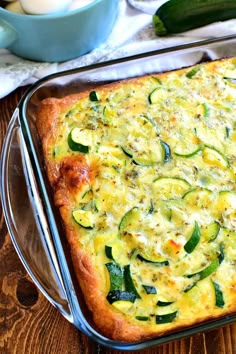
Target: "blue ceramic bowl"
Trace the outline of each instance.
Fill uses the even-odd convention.
[[[65,61],[75,58],[84,54],[99,46],[109,35],[114,25],[117,16],[119,0],[94,0],[91,4],[70,12],[45,15],[28,15],[15,13],[0,7],[0,48],[7,48],[13,53],[19,56],[36,61],[57,62]]]

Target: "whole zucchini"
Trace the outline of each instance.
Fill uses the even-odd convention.
[[[170,34],[182,32],[210,24],[211,23],[219,21],[223,21],[236,18],[236,0],[172,0],[168,1],[158,8],[156,12],[153,16],[153,22],[155,29],[157,35],[162,36]]]

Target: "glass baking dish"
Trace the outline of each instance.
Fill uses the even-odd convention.
[[[103,345],[114,349],[125,350],[137,350],[160,344],[224,325],[236,320],[236,313],[213,321],[209,321],[201,324],[152,339],[136,343],[126,343],[116,342],[105,337],[97,331],[92,321],[81,296],[81,292],[75,279],[67,246],[59,220],[58,212],[53,205],[51,192],[44,171],[40,144],[35,125],[35,114],[38,106],[42,100],[48,97],[62,97],[69,94],[93,88],[111,82],[137,76],[181,68],[201,62],[225,57],[236,56],[236,35],[226,36],[227,37],[216,38],[155,51],[82,68],[51,75],[35,83],[24,95],[15,111],[8,128],[2,151],[1,168],[1,192],[4,215],[12,241],[24,266],[36,284],[46,297],[61,313],[65,317],[80,330],[94,340]]]

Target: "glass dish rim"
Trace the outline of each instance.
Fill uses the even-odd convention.
[[[48,81],[65,76],[78,73],[85,72],[92,70],[132,61],[139,59],[151,57],[157,55],[167,54],[174,53],[197,48],[202,48],[214,44],[226,43],[227,41],[236,40],[236,33],[234,34],[218,37],[213,37],[206,39],[191,42],[178,45],[150,51],[123,57],[102,62],[95,63],[77,68],[68,69],[58,72],[47,75],[33,83],[26,91],[21,98],[18,104],[19,112],[21,116],[25,110],[25,106],[30,98],[33,94],[40,86]],[[22,118],[20,115],[20,120]]]
[[[233,40],[236,40],[236,35],[231,35],[229,36],[219,37],[180,45],[172,47],[139,54],[128,57],[116,59],[109,61],[95,64],[80,68],[76,68],[49,75],[39,80],[28,89],[22,98],[19,104],[19,119],[22,129],[24,138],[26,141],[27,149],[31,149],[31,164],[33,159],[34,164],[33,169],[35,174],[35,167],[38,172],[37,158],[32,149],[33,147],[31,143],[28,139],[30,139],[30,132],[28,131],[24,121],[26,113],[27,104],[34,93],[45,83],[51,81],[52,79],[83,72],[87,72],[91,70],[102,68],[116,64],[120,64],[139,59],[146,58],[162,54],[169,54],[196,48],[203,48],[213,44],[218,44]],[[115,349],[130,350],[134,350],[143,349],[151,346],[161,344],[173,340],[179,339],[201,331],[207,330],[235,321],[235,315],[233,314],[222,318],[196,325],[191,328],[177,331],[160,337],[156,337],[152,339],[139,342],[129,343],[123,343],[112,340],[103,336],[97,331],[92,329],[92,334],[89,329],[89,333],[84,332],[101,344]],[[39,177],[38,183],[41,179]]]

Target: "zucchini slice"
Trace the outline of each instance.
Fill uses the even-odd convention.
[[[114,258],[112,252],[112,247],[110,246],[105,245],[105,253],[107,257],[108,258],[112,260],[114,260]]]
[[[230,167],[230,164],[226,156],[221,152],[215,148],[214,147],[206,146],[203,148],[202,155],[203,161],[210,165],[211,165],[222,168],[226,168]]]
[[[133,156],[133,152],[128,149],[127,147],[121,146],[121,148],[124,153],[127,157],[132,158]]]
[[[162,100],[163,96],[167,95],[166,94],[164,90],[161,86],[159,86],[157,87],[151,91],[149,95],[148,96],[148,100],[150,104],[154,104],[160,102]]]
[[[178,157],[189,158],[193,157],[200,153],[202,149],[202,145],[200,140],[198,136],[196,128],[190,129],[186,126],[187,127],[182,127],[180,131],[179,132],[179,136],[175,138],[172,143],[173,144],[172,151],[173,149],[173,154]]]
[[[123,270],[120,266],[120,265],[114,262],[110,262],[112,263],[106,263],[105,265],[108,270],[110,278],[110,292],[114,290],[122,290],[123,280]]]
[[[174,301],[168,301],[170,302],[162,301],[159,300],[157,303],[157,306],[163,307],[168,306],[174,303]]]
[[[191,187],[191,186],[186,180],[176,177],[159,177],[153,181],[155,189],[154,194],[156,199],[166,200],[167,199],[171,199],[182,198],[182,197]]]
[[[117,240],[117,241],[112,243],[112,246],[106,245],[105,246],[105,254],[108,259],[115,262],[118,262],[120,266],[122,266],[126,264],[130,261],[130,254],[128,250],[126,248],[124,251],[124,243],[118,239]],[[101,249],[101,245],[98,244],[98,250]],[[98,238],[99,240],[99,235]]]
[[[224,250],[224,245],[221,243],[220,242],[219,248],[219,252],[218,257],[219,263],[220,265],[223,261],[225,257]]]
[[[110,166],[118,173],[122,172],[120,171],[122,170],[118,167],[114,165]]]
[[[148,212],[148,214],[153,214],[153,213],[155,209],[153,203],[152,199],[150,202],[150,206]]]
[[[202,105],[203,109],[203,118],[207,118],[208,117],[210,113],[210,109],[207,103],[203,103]]]
[[[90,102],[91,101],[95,101],[93,102],[99,101],[99,99],[98,95],[96,91],[91,91],[89,95]]]
[[[134,162],[138,165],[145,166],[152,166],[158,163],[163,161],[163,148],[158,138],[159,130],[155,122],[150,118],[143,115],[133,118],[132,125],[126,137],[125,142],[121,147],[123,151],[128,157],[132,158]]]
[[[171,151],[170,147],[166,142],[162,141],[160,143],[162,147],[163,151],[163,161],[164,163],[168,162],[171,158]]]
[[[117,290],[113,290],[108,293],[107,297],[106,297],[109,303],[112,304],[115,302],[120,301],[128,301],[134,303],[135,299],[136,301],[136,296],[132,293],[125,291]]]
[[[151,260],[146,258],[139,254],[138,253],[137,257],[139,260],[144,262],[151,263],[155,265],[162,266],[167,266],[169,265],[169,261],[167,260],[162,260],[164,259],[158,260]]]
[[[226,126],[225,129],[225,137],[228,139],[230,136],[231,129],[230,128]]]
[[[135,226],[138,222],[140,218],[140,211],[138,207],[133,207],[133,208],[126,212],[124,216],[122,218],[119,224],[118,229],[120,234],[123,235],[130,230],[132,231],[135,227]]]
[[[115,114],[114,110],[108,105],[106,105],[105,107],[104,105],[103,112],[103,122],[104,124],[108,124],[111,123],[113,118],[114,118]]]
[[[149,321],[150,319],[150,317],[148,316],[136,316],[135,318],[140,321]]]
[[[218,259],[214,259],[207,267],[200,271],[193,274],[186,275],[186,277],[191,278],[197,275],[199,276],[199,280],[202,280],[210,275],[216,271],[220,264]]]
[[[176,311],[171,313],[160,315],[156,315],[156,324],[162,324],[169,323],[173,322],[177,315],[178,311]]]
[[[132,293],[134,294],[137,299],[141,299],[141,297],[138,292],[134,284],[131,274],[130,265],[126,265],[124,268],[124,274],[125,288],[127,292]]]
[[[205,188],[195,188],[191,190],[190,190],[183,195],[183,199],[190,207],[194,209],[197,208],[207,208],[211,206],[212,202],[212,191],[209,190]]]
[[[86,229],[93,229],[95,225],[94,224],[94,216],[93,212],[89,210],[77,209],[73,211],[72,210],[72,215],[77,224]]]
[[[164,201],[160,201],[156,203],[155,207],[158,208],[159,211],[162,216],[163,216],[165,220],[171,221],[172,217],[172,211],[169,205]]]
[[[192,253],[193,251],[196,247],[200,240],[200,229],[198,224],[195,220],[194,229],[191,236],[187,242],[184,246],[185,251],[188,253]]]
[[[212,284],[214,289],[215,295],[215,305],[218,307],[223,308],[225,304],[225,303],[222,290],[221,289],[219,284],[212,280]]]
[[[202,280],[210,275],[216,271],[219,266],[219,264],[220,264],[218,259],[216,259],[212,261],[209,266],[204,269],[203,270],[199,272],[200,278],[200,280]]]
[[[202,151],[202,147],[201,146],[197,146],[194,150],[187,152],[183,153],[185,152],[180,153],[182,152],[174,152],[174,155],[179,156],[177,157],[190,158],[196,155],[200,152]]]
[[[192,289],[197,285],[197,282],[194,282],[194,283],[190,285],[184,290],[182,291],[185,293],[186,293]]]
[[[89,152],[89,145],[91,145],[92,141],[92,139],[91,130],[86,129],[82,129],[75,127],[69,133],[67,141],[69,146],[72,151],[75,151],[80,152],[86,154]]]
[[[158,141],[156,141],[151,144],[148,140],[140,139],[133,144],[132,143],[127,146],[122,146],[121,148],[127,157],[132,158],[132,159],[135,164],[142,166],[153,166],[161,162],[162,162],[165,157],[161,143]]]
[[[161,154],[161,150],[159,146],[158,148],[157,146],[158,150],[156,148],[155,151],[156,153],[159,149],[160,151],[160,155],[158,152],[157,154],[153,152],[147,153],[145,152],[137,154],[137,156],[133,156],[133,160],[135,164],[142,166],[153,166],[162,161],[160,158]]]
[[[146,285],[142,285],[142,286],[144,289],[147,295],[148,294],[156,294],[157,292],[156,288],[153,286]]]
[[[159,136],[160,132],[157,124],[154,120],[144,115],[143,115],[137,119],[139,120],[137,121],[141,122],[142,126],[142,129],[146,130],[146,133],[151,133],[151,136]]]
[[[199,65],[196,66],[191,69],[191,70],[186,73],[186,77],[190,79],[191,79],[198,73],[201,68],[201,66]]]
[[[210,242],[214,241],[217,237],[219,233],[221,228],[220,224],[216,221],[213,221],[215,222],[209,224],[202,227],[201,228],[201,234],[202,240],[209,242]]]

